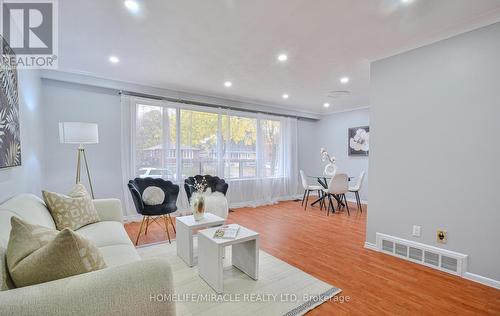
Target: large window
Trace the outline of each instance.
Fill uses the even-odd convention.
[[[136,104],[136,160],[136,176],[170,179],[176,179],[177,170],[176,167],[176,141],[177,137],[176,128],[176,109],[159,106]]]
[[[279,121],[271,120],[262,120],[261,123],[262,147],[263,177],[273,177],[281,175],[282,166],[281,155],[282,150],[281,145],[281,127]]]
[[[181,160],[181,170],[182,178],[199,174],[205,175],[206,174],[214,175],[218,174],[217,169],[218,154],[217,149],[218,114],[214,113],[186,110],[182,109],[180,112],[181,121],[180,134],[180,149],[182,153]]]
[[[257,176],[257,119],[251,118],[224,115],[222,118],[222,133],[223,137],[224,169],[226,178],[253,178]]]
[[[217,109],[204,111],[188,108],[170,103],[162,104],[148,104],[136,103],[135,110],[136,119],[135,134],[135,163],[137,176],[144,177],[162,178],[180,181],[186,177],[198,174],[207,174],[216,175],[229,179],[246,179],[279,177],[283,176],[283,147],[281,143],[282,126],[280,119],[261,118],[256,115],[244,113],[229,112]]]

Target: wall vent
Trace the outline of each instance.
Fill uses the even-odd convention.
[[[382,252],[417,263],[453,274],[462,276],[467,270],[467,262],[468,256],[463,254],[419,243],[380,233],[376,233],[376,245],[378,250]]]

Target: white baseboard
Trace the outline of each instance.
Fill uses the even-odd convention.
[[[347,201],[355,204],[356,202],[356,200],[354,199],[347,198]],[[368,203],[368,201],[362,200],[360,201],[362,205],[367,205]]]
[[[463,276],[463,278],[476,282],[480,283],[484,285],[492,287],[498,289],[500,289],[500,281],[489,278],[479,275],[469,272],[465,272]]]
[[[364,248],[375,251],[379,252],[378,251],[376,244],[371,243],[369,242],[365,242],[364,247]]]

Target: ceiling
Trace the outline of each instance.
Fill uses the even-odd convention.
[[[140,0],[140,12],[134,14],[125,8],[123,0],[59,0],[59,71],[85,73],[100,77],[165,88],[269,105],[312,113],[328,113],[369,106],[370,61],[386,57],[479,27],[500,21],[500,0],[414,0],[405,3],[399,0]],[[338,98],[328,97],[330,91],[348,90],[350,95]],[[289,59],[283,63],[276,60],[279,53],[286,53]],[[113,65],[107,58],[115,54],[121,61]],[[349,76],[349,84],[341,84],[339,78]],[[228,79],[233,85],[229,89],[223,85]],[[325,102],[331,103],[329,108],[322,107]],[[284,93],[289,95],[288,99],[281,98]]]

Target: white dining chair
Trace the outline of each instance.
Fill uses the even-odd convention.
[[[355,195],[356,200],[358,209],[362,212],[362,207],[360,199],[359,192],[361,189],[363,182],[365,174],[365,173],[364,169],[360,174],[356,182],[353,186],[349,186],[349,192],[354,193]]]
[[[331,178],[328,184],[328,188],[323,189],[325,195],[327,196],[329,205],[327,209],[327,214],[328,216],[331,208],[333,213],[335,212],[334,205],[333,207],[332,197],[336,199],[339,205],[342,203],[345,203],[346,208],[349,216],[350,216],[349,206],[346,199],[346,195],[349,191],[349,184],[348,186],[349,179],[347,174],[337,174]]]
[[[323,189],[323,187],[319,185],[312,185],[308,183],[307,178],[303,170],[300,170],[300,172],[301,180],[304,191],[304,193],[302,201],[302,205],[304,206],[304,211],[307,207],[309,196],[311,191],[317,191],[319,196],[321,196],[321,193]]]

